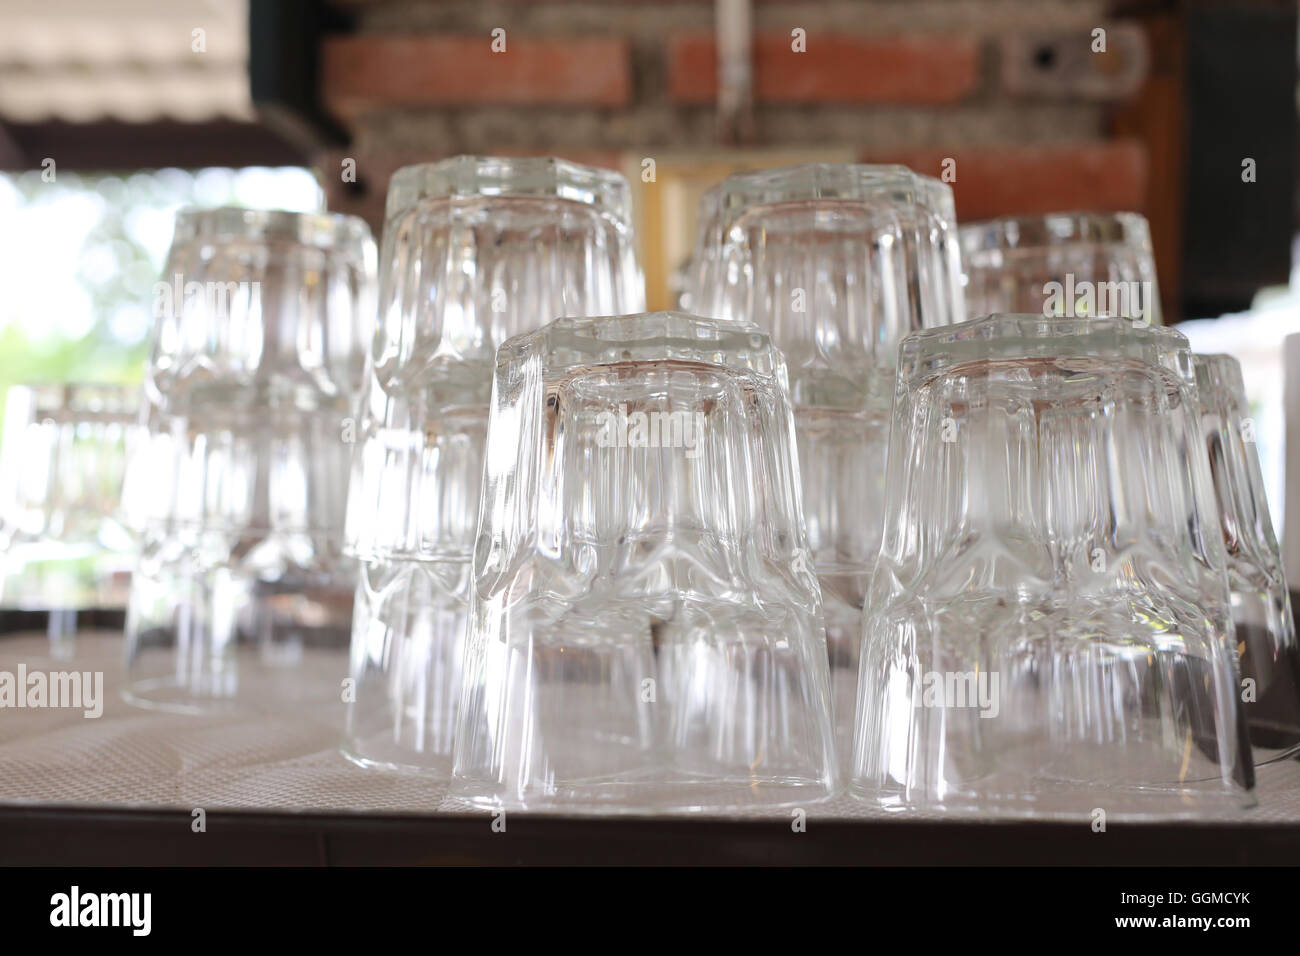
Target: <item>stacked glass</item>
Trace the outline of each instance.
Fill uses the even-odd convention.
[[[679,811],[803,803],[825,798],[836,788],[836,759],[823,620],[799,511],[798,472],[784,364],[768,337],[752,324],[672,313],[564,320],[504,342],[498,354],[490,419],[481,529],[474,565],[469,642],[456,744],[454,794],[483,806],[611,813]]]
[[[838,737],[845,756],[851,736],[864,596],[880,543],[885,453],[898,343],[908,332],[964,319],[953,196],[949,186],[899,166],[816,164],[732,175],[702,201],[690,302],[698,314],[751,322],[770,334],[788,364],[808,539],[823,593]]]
[[[1136,213],[1056,213],[1040,216],[1015,217],[963,224],[960,228],[962,258],[966,273],[966,304],[971,317],[996,313],[1020,313],[1082,318],[1105,316],[1129,318],[1147,324],[1163,324],[1148,220]]]
[[[880,806],[1073,817],[1194,813],[1248,804],[1254,771],[1238,687],[1226,566],[1191,354],[1181,334],[1120,319],[1081,321],[1028,315],[999,315],[908,336],[901,347],[890,443],[885,536],[867,604],[853,766],[854,792]]]
[[[368,229],[359,218],[223,208],[179,213],[163,280],[156,288],[156,317],[144,394],[148,442],[130,463],[125,497],[128,515],[143,538],[127,619],[128,698],[141,705],[192,711],[235,706],[264,709],[338,697],[340,676],[328,663],[308,672],[304,648],[345,649],[350,621],[354,570],[341,551],[350,450],[346,432],[357,403],[364,365],[364,340],[373,325],[376,250]]]
[[[78,612],[121,611],[125,606],[135,548],[130,534],[116,518],[127,457],[136,440],[138,389],[115,385],[46,385],[14,386],[6,393],[3,447],[0,451],[0,610],[38,611],[47,614],[52,653],[57,657],[71,656]]]
[[[1272,529],[1239,366],[1229,356],[1194,356],[1197,382],[1218,520],[1223,532],[1245,707],[1255,764],[1264,764],[1292,754],[1300,744],[1300,662],[1279,547]],[[1012,218],[962,225],[960,232],[968,283],[966,293],[973,314],[1021,310],[1082,319],[1109,316],[1128,318],[1139,326],[1161,323],[1160,298],[1148,225],[1142,216],[1130,213],[1063,213],[1037,217]]]
[[[379,323],[368,370],[348,505],[347,548],[362,561],[352,632],[351,682],[344,752],[362,765],[413,768],[444,777],[450,774],[475,539],[496,348],[510,336],[531,332],[558,317],[626,312],[644,308],[644,289],[633,247],[629,186],[618,174],[548,158],[509,159],[462,157],[398,170],[389,188],[381,263]]]

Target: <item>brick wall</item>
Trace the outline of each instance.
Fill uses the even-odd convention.
[[[1112,139],[1113,115],[1140,93],[1146,73],[1146,38],[1142,25],[1114,19],[1105,3],[1088,0],[754,0],[753,99],[748,150],[836,150],[871,161],[898,161],[937,176],[945,159],[956,159],[955,189],[962,218],[1076,208],[1145,210],[1149,194],[1148,149],[1140,130]],[[332,205],[378,220],[388,174],[401,163],[463,153],[549,153],[604,165],[635,169],[628,157],[699,152],[716,161],[720,149],[714,3],[705,0],[335,0],[354,21],[352,32],[328,37],[323,48],[323,101],[353,137],[345,151],[320,158]],[[342,154],[356,159],[360,183],[342,184],[332,175]],[[1098,26],[1107,29],[1108,52],[1091,51],[1091,34]],[[494,31],[504,30],[505,52],[493,52]],[[794,30],[804,31],[806,51],[793,50]]]

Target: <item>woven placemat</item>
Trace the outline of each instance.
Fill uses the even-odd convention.
[[[360,768],[341,756],[339,748],[344,711],[342,703],[305,705],[289,713],[207,715],[197,716],[138,709],[122,700],[122,640],[118,632],[78,634],[73,660],[54,660],[45,635],[23,634],[0,636],[0,670],[16,674],[19,663],[31,670],[103,673],[103,713],[87,719],[79,709],[0,709],[0,804],[172,809],[231,809],[261,811],[440,814],[473,812],[471,807],[447,797],[447,786],[425,776]],[[1241,814],[1200,819],[1241,824],[1300,824],[1300,762],[1291,761],[1260,770],[1257,807]],[[826,819],[899,819],[844,796],[808,808],[808,816]],[[304,659],[304,666],[341,679],[346,669],[346,654],[334,653]],[[788,811],[756,809],[728,813],[727,819],[788,817]],[[911,819],[938,819],[940,815],[908,814]]]

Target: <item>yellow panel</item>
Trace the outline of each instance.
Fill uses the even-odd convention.
[[[632,186],[640,260],[646,277],[648,307],[652,310],[674,308],[677,302],[670,286],[673,272],[687,260],[695,243],[696,216],[699,200],[709,188],[734,172],[817,162],[855,162],[858,151],[849,147],[801,150],[751,150],[628,155],[622,167]],[[654,182],[643,182],[643,162],[647,158],[655,159]]]

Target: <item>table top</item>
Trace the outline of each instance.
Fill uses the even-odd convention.
[[[93,719],[74,709],[0,709],[0,862],[24,864],[79,863],[313,864],[328,863],[779,863],[1150,864],[1289,864],[1300,859],[1300,761],[1260,768],[1257,807],[1238,814],[1183,821],[1111,822],[1104,833],[1093,832],[1090,820],[1056,822],[890,814],[844,796],[808,807],[806,828],[794,828],[789,810],[747,810],[720,816],[605,818],[509,814],[505,835],[492,826],[493,816],[448,798],[444,783],[418,775],[359,768],[340,754],[342,702],[300,706],[291,712],[198,716],[141,710],[121,700],[121,633],[100,631],[78,634],[73,660],[54,660],[44,634],[0,634],[0,671],[73,670],[103,673],[103,713]],[[344,675],[346,653],[317,653],[301,665]]]

